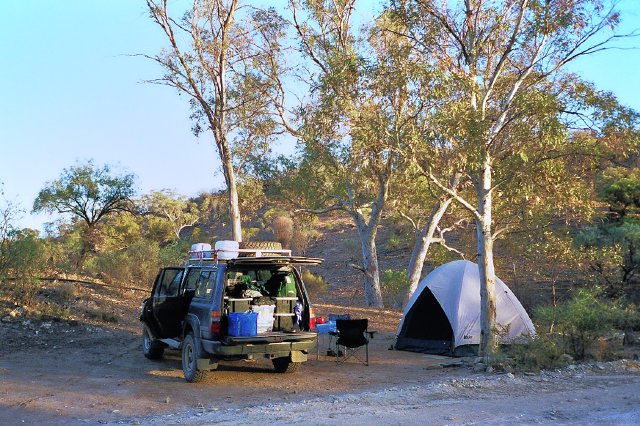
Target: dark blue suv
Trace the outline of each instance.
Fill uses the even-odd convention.
[[[155,280],[151,296],[143,301],[140,319],[143,323],[143,353],[149,359],[161,358],[166,348],[182,350],[182,365],[185,379],[191,383],[203,380],[207,372],[216,369],[219,360],[233,360],[250,359],[259,354],[272,360],[275,370],[282,373],[295,371],[306,359],[308,351],[316,346],[315,318],[308,295],[300,274],[294,265],[318,265],[322,259],[284,256],[267,257],[240,257],[226,261],[205,260],[193,261],[182,267],[169,267],[161,270]],[[230,328],[230,314],[264,310],[259,307],[265,307],[269,314],[261,329],[247,335],[235,333]]]

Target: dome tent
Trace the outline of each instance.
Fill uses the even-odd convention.
[[[398,330],[395,349],[402,350],[447,355],[468,355],[477,353],[480,337],[480,281],[478,265],[470,261],[460,260],[447,263],[435,269],[422,280],[405,308]],[[514,294],[500,279],[496,277],[496,322],[499,328],[505,332],[501,337],[501,343],[508,343],[516,337],[523,335],[535,336],[535,329],[528,315]]]

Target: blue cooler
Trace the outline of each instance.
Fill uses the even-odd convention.
[[[258,312],[252,312],[240,313],[238,312],[230,312],[228,315],[228,335],[236,337],[248,337],[257,336],[257,328]]]

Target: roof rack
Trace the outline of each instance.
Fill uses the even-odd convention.
[[[188,250],[189,258],[186,263],[186,265],[200,265],[206,262],[211,262],[216,264],[220,261],[230,261],[240,258],[239,254],[242,253],[252,254],[254,256],[247,256],[242,258],[259,258],[281,256],[291,258],[291,250],[277,249],[229,249],[225,248],[211,249],[210,246],[208,248],[192,250]]]

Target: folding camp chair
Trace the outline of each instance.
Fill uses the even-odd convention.
[[[336,362],[343,362],[353,357],[368,366],[368,344],[369,340],[366,336],[367,333],[371,336],[372,332],[367,332],[368,323],[368,319],[350,319],[346,320],[338,319],[336,322],[336,332],[331,333],[336,336]],[[365,346],[365,359],[358,355],[358,350]],[[341,346],[345,350],[341,351]]]

